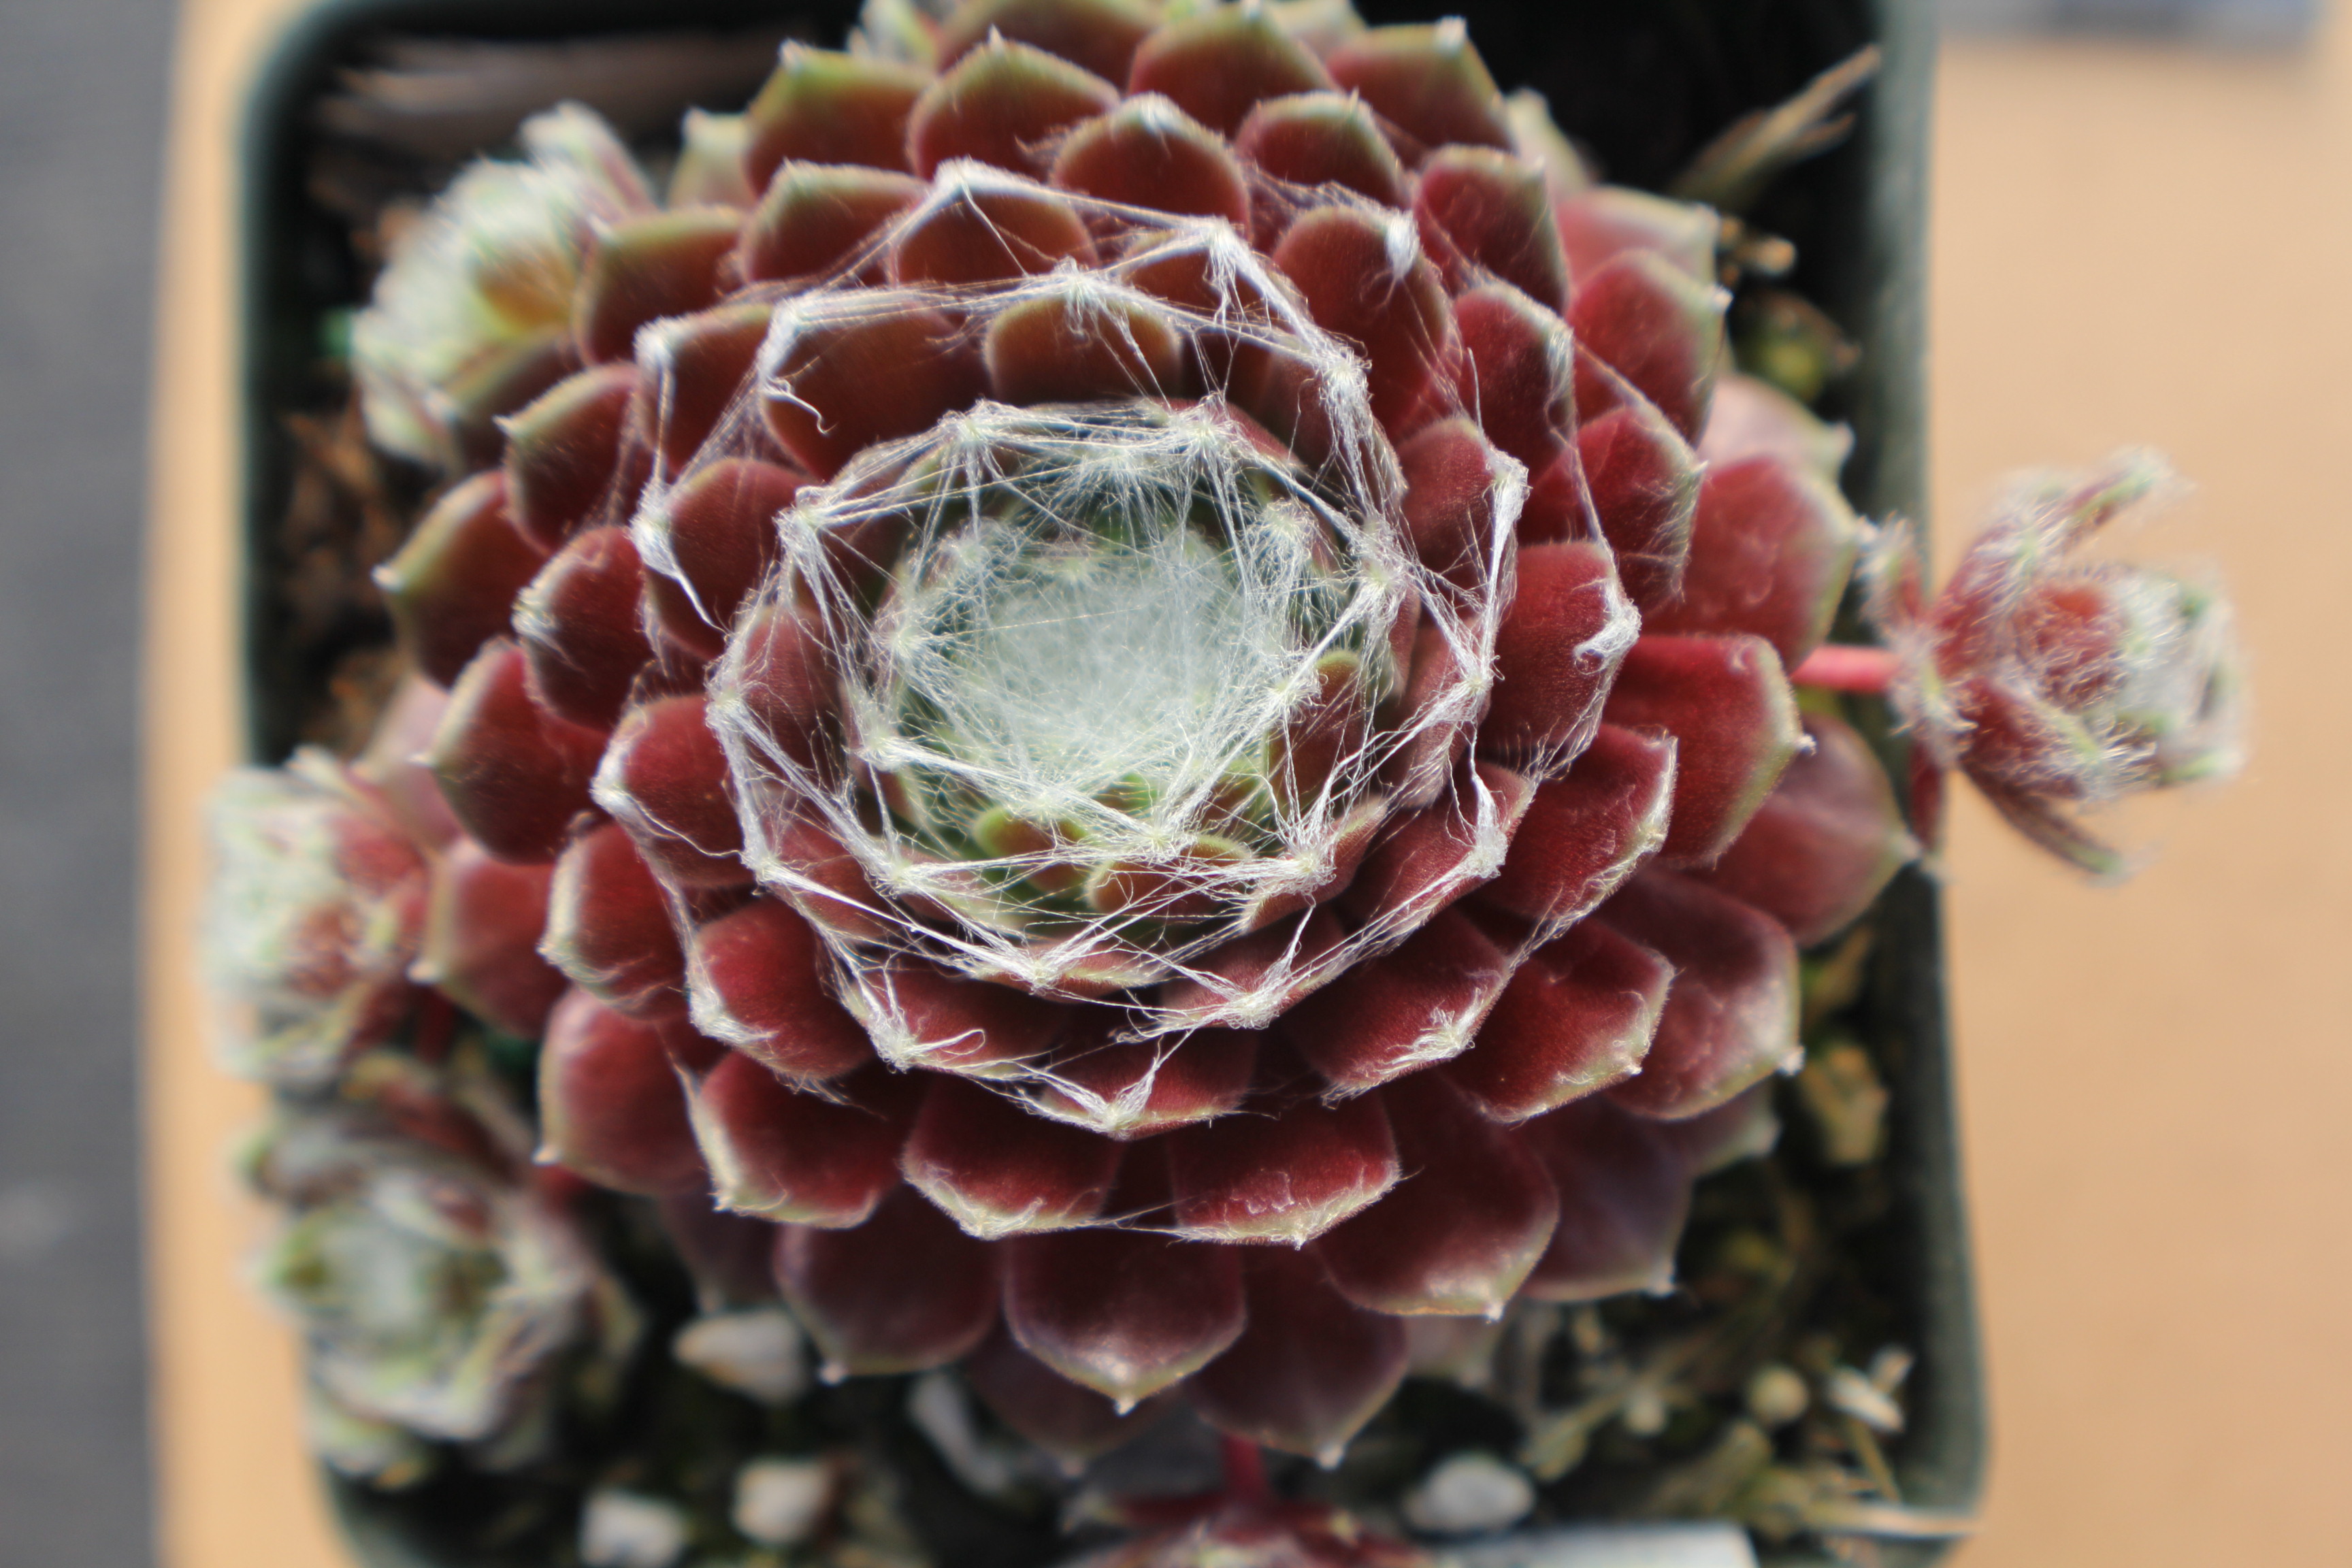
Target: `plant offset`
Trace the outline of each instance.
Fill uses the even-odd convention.
[[[1257,1448],[1341,1464],[1412,1374],[1486,1391],[1517,1459],[1456,1452],[1421,1476],[1340,1486],[1345,1500],[1434,1535],[1514,1522],[1612,1430],[1647,1442],[1730,1375],[1744,1381],[1627,1511],[1726,1512],[1778,1533],[1913,1531],[1874,1436],[1899,1429],[1904,1355],[1767,1332],[1810,1262],[1789,1237],[1720,1226],[1754,1291],[1653,1345],[1621,1297],[1673,1292],[1696,1181],[1772,1147],[1778,1074],[1832,1167],[1873,1162],[1885,1099],[1867,1051],[1819,1027],[1852,994],[1874,900],[1933,832],[1934,780],[1958,767],[2039,841],[2105,869],[2074,807],[2229,766],[2230,654],[2219,604],[2172,580],[2058,558],[2150,485],[2146,466],[2029,493],[1932,603],[1902,537],[1858,520],[1836,488],[1849,439],[1804,408],[1840,343],[1777,336],[1742,374],[1726,343],[1727,284],[1788,267],[1787,247],[1705,206],[1600,184],[1531,94],[1502,95],[1458,23],[1370,28],[1329,4],[1150,8],[1138,0],[972,0],[941,20],[881,5],[846,54],[792,46],[744,115],[691,115],[665,193],[593,114],[564,105],[525,124],[518,160],[475,164],[399,234],[351,343],[367,435],[438,487],[380,582],[407,673],[362,751],[240,775],[221,795],[214,975],[241,1010],[233,1064],[280,1091],[253,1179],[297,1215],[264,1277],[312,1337],[316,1445],[332,1466],[388,1489],[455,1468],[589,1500],[565,1548],[588,1563],[921,1561],[880,1474],[824,1447],[825,1400],[915,1373],[914,1420],[968,1488],[1003,1495],[1191,1422],[1226,1437],[1228,1483],[1193,1505],[1103,1503],[1147,1533],[1116,1562],[1419,1562],[1318,1504],[1275,1500]],[[1807,150],[1867,64],[1711,149],[1687,186],[1729,202]],[[630,1280],[684,1267],[701,1310],[654,1352]],[[1888,650],[1824,645],[1862,561]],[[1917,738],[1906,822],[1884,764],[1884,692]],[[637,1451],[614,1424],[653,1408]]]

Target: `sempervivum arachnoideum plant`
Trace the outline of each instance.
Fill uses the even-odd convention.
[[[1694,1177],[1769,1140],[1760,1081],[1796,1058],[1797,950],[1850,921],[1913,849],[1877,763],[1838,720],[1801,716],[1786,674],[1823,639],[1864,532],[1834,488],[1840,443],[1798,406],[1727,371],[1712,213],[1591,184],[1533,99],[1506,100],[1458,26],[1292,29],[1279,5],[1159,14],[1124,0],[975,0],[940,24],[851,55],[791,47],[744,121],[741,206],[632,205],[525,291],[570,285],[567,352],[585,365],[503,421],[505,460],[451,489],[383,577],[406,647],[450,698],[426,754],[462,833],[435,861],[450,910],[470,909],[453,868],[545,899],[541,951],[573,984],[547,1020],[540,1102],[548,1154],[623,1192],[695,1192],[776,1224],[775,1273],[835,1376],[957,1363],[1007,1422],[1069,1455],[1114,1442],[1176,1392],[1228,1434],[1331,1456],[1404,1376],[1407,1320],[1665,1286]],[[361,385],[432,407],[439,356],[383,327]],[[446,245],[395,258],[373,320],[447,272]],[[479,928],[510,946],[519,891]],[[466,222],[464,184],[431,222]]]

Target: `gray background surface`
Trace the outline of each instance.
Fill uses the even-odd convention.
[[[2317,0],[1937,0],[1945,27],[1962,34],[2026,33],[2133,35],[2229,47],[2275,47],[2300,43],[2315,21]]]
[[[170,0],[0,0],[0,1565],[16,1568],[125,1568],[152,1561],[137,1199],[135,863],[137,800],[135,710],[149,358],[160,153],[175,8]]]

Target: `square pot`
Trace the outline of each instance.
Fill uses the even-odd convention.
[[[1927,0],[1718,0],[1674,9],[1638,0],[1475,0],[1459,7],[1502,84],[1542,89],[1563,122],[1625,184],[1657,184],[1739,112],[1779,100],[1866,42],[1885,57],[1849,142],[1783,179],[1761,214],[1763,226],[1798,243],[1798,287],[1843,326],[1862,351],[1855,374],[1832,389],[1822,411],[1853,426],[1856,444],[1843,483],[1865,516],[1924,516],[1924,180],[1935,23]],[[244,616],[250,752],[260,761],[284,758],[324,701],[333,658],[379,628],[301,629],[273,587],[289,568],[279,528],[295,475],[285,412],[320,406],[331,392],[312,369],[333,322],[362,300],[362,270],[338,220],[306,185],[322,99],[387,36],[547,41],[657,28],[750,29],[776,20],[770,6],[723,0],[331,0],[307,14],[286,36],[255,92],[247,126],[243,367],[247,583]],[[1943,995],[1938,897],[1929,877],[1913,867],[1886,892],[1857,1022],[1891,1089],[1890,1211],[1870,1235],[1864,1269],[1899,1307],[1901,1336],[1920,1356],[1906,1394],[1910,1426],[1893,1457],[1906,1501],[1965,1511],[1979,1493],[1985,1447],[1984,1415]],[[362,1560],[375,1568],[522,1568],[522,1560],[455,1552],[449,1526],[496,1510],[498,1500],[480,1481],[386,1495],[333,1479],[337,1510]],[[836,38],[855,17],[850,0],[824,0],[793,12],[795,33]],[[945,1561],[1045,1563],[998,1542],[958,1545],[953,1521],[941,1525]],[[1927,1563],[1944,1554],[1940,1543],[1890,1542],[1880,1548],[1887,1564]],[[1419,19],[1429,9],[1392,1],[1359,6],[1372,22]]]

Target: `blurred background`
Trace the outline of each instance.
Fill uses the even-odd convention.
[[[2352,37],[2314,0],[1942,0],[1948,37],[1937,105],[1932,333],[1937,526],[1948,546],[1963,534],[2000,473],[2026,463],[2086,461],[2126,441],[2163,446],[2200,487],[2143,552],[2218,563],[2247,623],[2258,708],[2252,770],[2227,792],[2163,803],[2131,824],[2151,863],[2125,891],[2087,889],[2020,847],[1964,800],[1947,856],[1966,1140],[1997,1438],[1983,1537],[1958,1559],[1970,1565],[2337,1563],[2352,1538],[2352,1357],[2337,1323],[2352,1285],[2352,1189],[2340,1127],[2352,1095],[2352,835],[2343,806],[2352,722],[2335,633],[2352,572],[2352,521],[2334,472],[2352,444]],[[157,1057],[138,1090],[142,615],[150,674],[205,658],[207,581],[169,531],[144,548],[147,500],[226,488],[227,139],[247,76],[283,4],[247,0],[4,0],[0,11],[0,1568],[149,1563],[184,1568],[323,1568],[333,1562],[294,1446],[289,1354],[232,1275],[250,1220],[229,1208],[219,1149],[245,1105],[181,1047],[196,1036],[184,984],[159,967],[147,999]],[[188,803],[225,752],[226,724],[159,702],[146,715],[152,952],[183,952]]]
[[[1939,15],[1948,36],[1964,39],[1974,37],[2105,37],[2224,47],[2291,47],[2304,41],[2313,26],[2321,0],[1939,0]]]
[[[139,1564],[149,1561],[152,1527],[138,1196],[136,870],[139,847],[137,681],[159,184],[177,7],[171,0],[8,0],[0,5],[0,1563]]]

